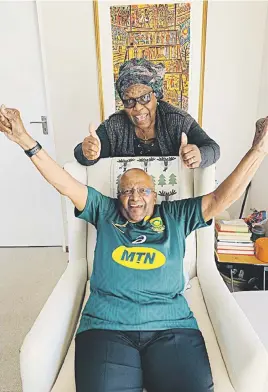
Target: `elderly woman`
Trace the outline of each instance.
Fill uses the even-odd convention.
[[[126,62],[120,67],[119,76],[116,84],[116,88],[124,106],[124,110],[117,112],[112,115],[98,127],[97,131],[85,138],[83,142],[77,145],[74,152],[77,161],[83,165],[92,165],[100,158],[122,156],[158,156],[179,155],[182,131],[187,134],[189,144],[183,147],[180,155],[188,168],[206,167],[214,163],[219,159],[220,151],[218,144],[207,135],[193,118],[186,112],[162,100],[163,96],[163,81],[165,70],[163,64],[155,64],[145,59],[133,59]]]

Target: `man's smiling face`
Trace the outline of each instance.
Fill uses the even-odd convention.
[[[136,223],[141,221],[147,216],[151,217],[153,215],[154,207],[156,200],[156,194],[154,190],[154,184],[151,177],[141,169],[131,169],[126,171],[121,178],[119,188],[119,192],[120,210],[122,214],[128,221]]]

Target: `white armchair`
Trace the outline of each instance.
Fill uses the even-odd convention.
[[[264,392],[268,390],[268,354],[246,317],[225,285],[217,270],[214,259],[214,237],[213,226],[193,233],[187,238],[186,253],[184,261],[190,277],[190,289],[186,290],[185,295],[196,318],[205,340],[211,366],[216,392]],[[81,309],[90,292],[89,281],[91,274],[96,235],[94,227],[74,217],[72,204],[67,200],[67,212],[69,243],[69,262],[68,266],[25,339],[20,352],[20,363],[23,392],[75,392],[74,369],[74,334],[79,322]],[[92,186],[104,194],[111,195],[110,179],[112,158],[107,158],[88,168],[80,165],[76,162],[66,164],[65,169],[81,182]],[[215,167],[190,171],[182,168],[180,183],[180,198],[197,196],[212,191],[215,184]]]

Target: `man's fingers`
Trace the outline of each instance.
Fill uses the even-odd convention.
[[[5,126],[0,120],[0,131],[8,134],[12,134],[12,131],[9,127]]]
[[[6,108],[5,105],[1,105],[0,110],[1,114],[11,122],[16,120],[20,118],[20,114],[18,110],[16,109],[14,109]]]
[[[11,129],[11,125],[7,118],[0,112],[0,122],[5,126]]]
[[[257,130],[259,130],[259,131],[263,129],[267,120],[267,116],[266,118],[261,118],[257,120],[256,125]]]
[[[0,110],[1,114],[5,115],[5,109],[6,111],[5,105],[2,104],[0,107]]]
[[[2,117],[4,117],[7,122],[8,120],[8,113],[6,108],[5,105],[2,104],[0,107],[0,112]]]
[[[256,127],[255,134],[254,136],[252,145],[254,146],[255,144],[259,142],[259,141],[262,137],[263,132],[264,130],[265,134],[268,127],[268,117],[264,118],[261,118],[256,121]]]

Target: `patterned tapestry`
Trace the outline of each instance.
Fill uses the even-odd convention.
[[[120,65],[125,61],[134,58],[145,58],[155,63],[162,62],[166,68],[166,73],[164,81],[164,100],[187,111],[188,107],[189,62],[190,56],[190,3],[179,3],[177,4],[152,4],[148,5],[144,4],[123,6],[114,6],[110,7],[110,13],[112,33],[114,81],[117,80]],[[115,89],[116,110],[122,109],[122,104],[118,95]]]

